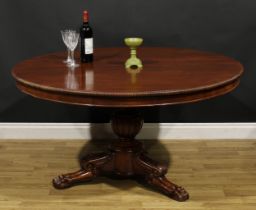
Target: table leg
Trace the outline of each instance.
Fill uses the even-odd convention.
[[[53,179],[53,184],[55,188],[60,189],[68,188],[74,185],[84,182],[90,181],[94,178],[98,176],[99,176],[99,168],[100,166],[105,164],[109,158],[109,154],[105,153],[101,153],[97,154],[91,154],[84,158],[82,162],[83,166],[82,167],[79,171],[72,173],[61,175]]]
[[[108,153],[91,154],[85,157],[81,162],[81,170],[76,172],[59,176],[52,181],[55,188],[60,189],[70,187],[76,184],[89,181],[98,176],[107,176],[127,178],[131,178],[144,181],[151,186],[157,189],[171,198],[178,201],[183,201],[188,200],[189,196],[185,189],[176,185],[168,180],[165,176],[167,172],[167,167],[158,163],[146,156],[141,142],[135,140],[136,135],[139,133],[143,125],[143,118],[139,115],[132,112],[119,112],[114,115],[111,122],[114,133],[119,137],[119,140],[115,141],[111,146]]]
[[[134,164],[135,166],[135,173],[143,179],[146,183],[162,192],[169,197],[175,200],[180,201],[185,201],[189,198],[189,194],[187,193],[185,189],[169,181],[165,176],[167,172],[167,167],[164,166],[149,158],[143,154],[141,154],[136,160]]]

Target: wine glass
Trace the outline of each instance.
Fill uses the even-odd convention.
[[[67,63],[67,64],[71,62],[71,53],[68,47],[67,41],[67,37],[68,37],[70,33],[74,33],[76,31],[72,30],[61,30],[61,33],[63,41],[67,48],[67,59],[63,61],[63,63]]]
[[[74,53],[76,47],[77,47],[79,39],[80,34],[74,31],[71,31],[68,35],[66,39],[68,50],[69,48],[71,56],[71,60],[68,64],[68,66],[73,67],[77,67],[80,65],[75,62]]]

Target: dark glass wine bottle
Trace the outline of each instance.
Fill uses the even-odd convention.
[[[89,24],[89,15],[87,11],[84,11],[83,14],[83,24],[80,29],[81,50],[81,62],[85,63],[89,63],[93,62],[94,45],[93,40],[93,33],[92,29]]]

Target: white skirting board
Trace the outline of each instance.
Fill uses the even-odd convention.
[[[136,139],[149,139],[172,140],[197,140],[206,139],[210,140],[219,139],[256,139],[256,123],[159,123],[145,123],[142,130]],[[115,136],[112,132],[110,124],[100,124],[78,123],[0,123],[0,140],[12,139],[19,140],[47,140],[52,139],[56,140],[60,139],[73,140],[77,140],[104,139],[115,138]]]

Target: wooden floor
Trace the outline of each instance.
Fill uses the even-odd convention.
[[[62,173],[78,170],[78,158],[89,151],[95,151],[106,147],[105,143],[78,141],[0,141],[0,210],[78,210],[99,209],[108,210],[113,209],[117,210],[126,209],[132,210],[143,209],[202,210],[256,210],[256,141],[166,141],[162,142],[152,141],[145,141],[151,156],[159,160],[168,162],[170,168],[167,177],[186,188],[189,192],[191,199],[187,202],[181,203],[171,200],[155,191],[149,190],[133,181],[129,180],[125,181],[111,180],[104,178],[99,178],[94,182],[61,191],[54,189],[51,185],[51,178]]]

